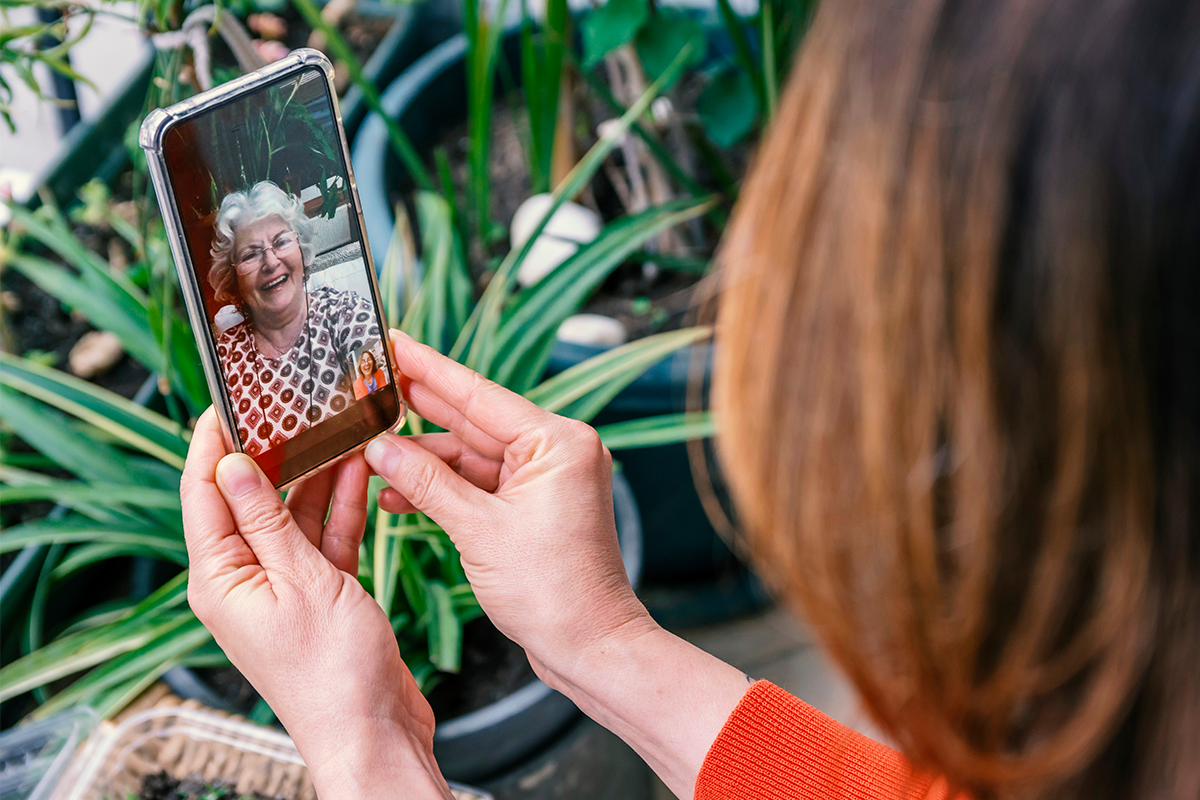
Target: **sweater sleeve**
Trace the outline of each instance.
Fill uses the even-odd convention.
[[[759,681],[752,685],[722,728],[706,756],[696,782],[694,800],[728,800],[750,798],[789,800],[834,800],[839,797],[872,800],[946,800],[946,784],[915,773],[901,754],[844,726],[767,681]]]

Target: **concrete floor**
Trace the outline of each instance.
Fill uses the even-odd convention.
[[[702,628],[676,631],[679,635],[708,652],[737,667],[756,679],[769,680],[847,726],[878,740],[885,740],[862,709],[854,689],[833,665],[815,642],[812,632],[790,612],[775,607],[756,616]],[[668,800],[674,797],[655,777],[655,800]]]

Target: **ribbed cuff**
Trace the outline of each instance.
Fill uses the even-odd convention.
[[[778,798],[782,800],[825,800],[833,798],[861,798],[865,800],[897,800],[901,798],[945,798],[945,790],[941,780],[931,793],[930,779],[915,776],[906,760],[899,753],[844,726],[767,681],[758,681],[748,690],[723,727],[708,752],[697,779],[694,800],[728,800],[734,798]]]

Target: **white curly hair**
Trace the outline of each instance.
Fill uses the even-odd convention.
[[[242,306],[243,300],[238,290],[237,277],[232,261],[236,231],[241,227],[270,216],[279,216],[296,233],[302,256],[306,279],[314,256],[313,223],[305,213],[302,201],[296,196],[288,193],[269,180],[257,182],[249,190],[230,193],[223,200],[216,217],[214,238],[211,250],[212,265],[208,277],[217,302]]]

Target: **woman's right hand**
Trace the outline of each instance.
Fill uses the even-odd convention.
[[[749,684],[745,674],[663,630],[650,618],[628,582],[617,542],[611,494],[612,461],[594,429],[583,423],[556,416],[402,334],[393,332],[393,347],[411,409],[448,432],[406,437],[386,435],[371,442],[365,453],[369,465],[393,487],[380,493],[380,507],[398,514],[421,510],[444,528],[459,549],[466,574],[484,611],[499,630],[524,648],[538,676],[632,746],[679,797],[691,797],[704,756]]]
[[[538,675],[552,684],[571,671],[572,664],[616,635],[636,635],[655,626],[629,585],[618,545],[612,503],[612,459],[592,426],[556,416],[401,333],[393,332],[393,348],[411,409],[448,432],[404,437],[385,435],[372,442],[365,451],[368,464],[393,487],[380,493],[380,508],[396,513],[423,512],[444,528],[461,552],[463,567],[481,606],[498,629],[525,649]]]

